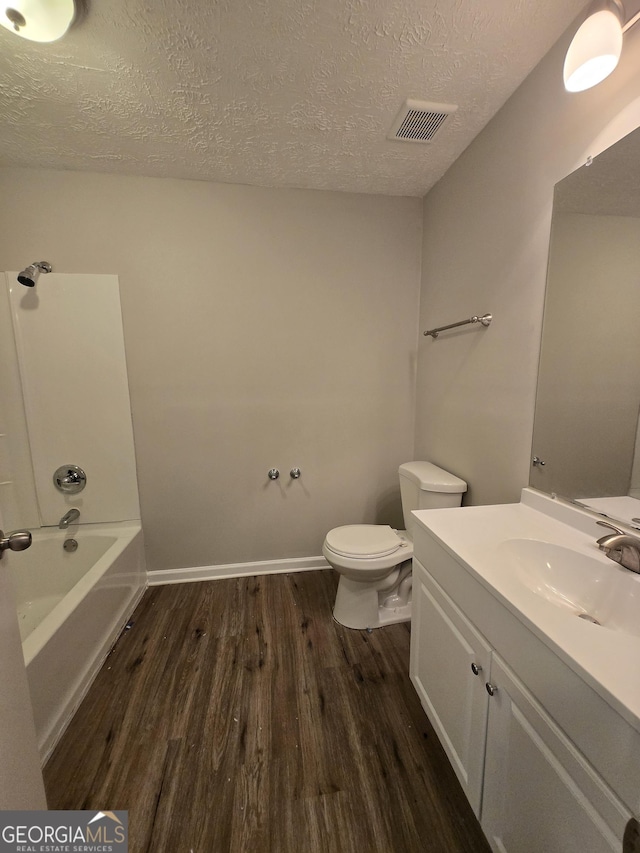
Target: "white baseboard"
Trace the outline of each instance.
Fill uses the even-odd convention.
[[[323,556],[311,557],[219,565],[148,571],[148,582],[149,586],[200,581],[237,578],[247,576],[297,572],[327,569],[331,568]]]

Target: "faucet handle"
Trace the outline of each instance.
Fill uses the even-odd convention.
[[[614,525],[606,521],[598,520],[596,524],[601,526],[606,527],[621,535],[624,535],[624,531],[623,531]]]
[[[54,484],[59,491],[69,494],[76,494],[80,492],[85,488],[87,477],[83,469],[75,465],[63,465],[56,470],[53,477]]]

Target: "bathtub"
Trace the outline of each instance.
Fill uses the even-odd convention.
[[[33,546],[11,562],[10,569],[16,597],[23,651],[33,708],[39,749],[44,764],[96,675],[114,641],[132,613],[146,586],[142,530],[139,522],[73,525],[67,530],[44,528],[33,532]],[[73,538],[79,544],[75,552],[64,551],[63,542]]]

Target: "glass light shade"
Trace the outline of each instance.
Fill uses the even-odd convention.
[[[75,12],[74,0],[14,0],[14,2],[3,2],[0,6],[0,24],[12,32],[24,38],[39,42],[51,42],[60,38],[66,33],[74,18]]]
[[[622,48],[623,37],[620,16],[613,8],[606,8],[593,14],[585,20],[574,36],[566,56],[563,70],[564,84],[568,92],[579,92],[596,85],[607,77],[617,66]]]

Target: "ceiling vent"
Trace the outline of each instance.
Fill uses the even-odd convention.
[[[457,105],[431,103],[413,100],[407,100],[398,113],[387,138],[393,140],[419,142],[431,142],[440,131],[448,119],[457,109]]]

